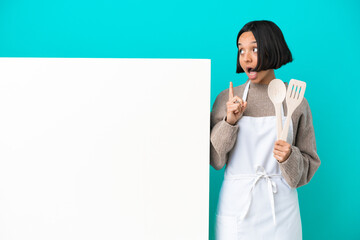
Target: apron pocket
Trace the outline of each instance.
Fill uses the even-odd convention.
[[[216,224],[216,240],[237,240],[237,217],[233,216],[223,216],[217,215]]]

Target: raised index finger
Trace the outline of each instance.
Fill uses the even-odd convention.
[[[233,91],[233,84],[234,83],[230,82],[229,91],[229,101],[233,99],[234,96]]]

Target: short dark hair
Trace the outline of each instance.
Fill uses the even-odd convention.
[[[238,41],[242,33],[247,32],[252,32],[257,42],[258,54],[258,61],[257,65],[253,71],[259,71],[271,69],[277,69],[286,64],[293,61],[292,55],[286,43],[283,35],[279,27],[274,23],[270,21],[264,20],[262,21],[252,21],[245,24],[238,34],[236,43],[237,49],[238,47]],[[237,64],[236,73],[241,73],[245,71],[240,67],[239,57],[239,51],[238,49],[237,59]]]

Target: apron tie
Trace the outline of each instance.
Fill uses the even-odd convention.
[[[277,191],[277,186],[275,182],[270,178],[276,176],[282,176],[278,174],[274,175],[268,175],[265,170],[262,166],[258,166],[257,165],[256,170],[257,168],[255,178],[249,192],[248,196],[247,205],[244,212],[240,217],[242,221],[246,216],[250,208],[250,207],[252,200],[252,192],[254,188],[257,183],[261,178],[265,178],[267,182],[268,186],[268,190],[270,202],[271,204],[273,219],[275,225],[276,225],[275,208],[274,197],[274,193],[278,192]]]

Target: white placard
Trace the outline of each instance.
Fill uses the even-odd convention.
[[[179,239],[208,239],[209,163],[210,60],[182,59],[118,59],[0,58],[0,240],[13,240],[126,239],[174,240]]]

